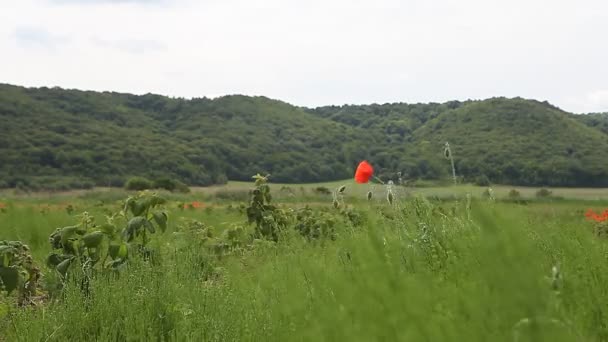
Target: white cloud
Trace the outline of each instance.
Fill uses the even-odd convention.
[[[62,35],[56,35],[43,28],[31,27],[18,27],[13,31],[12,36],[19,46],[27,48],[40,48],[53,49],[69,42],[69,37]]]
[[[604,101],[588,95],[595,89],[608,89],[608,46],[602,43],[608,30],[608,3],[598,0],[567,1],[563,0],[441,0],[311,0],[307,1],[287,0],[177,0],[22,0],[12,4],[0,3],[0,39],[4,63],[0,64],[0,82],[37,86],[54,86],[140,93],[153,92],[175,96],[196,97],[233,93],[260,94],[307,106],[327,104],[383,102],[397,101],[421,102],[501,96],[519,96],[549,101],[569,111],[608,110]],[[22,48],[28,34],[16,40],[16,29],[33,26],[51,37],[67,38],[47,51],[32,52]],[[40,35],[40,42],[54,40]]]
[[[166,50],[166,45],[163,43],[155,40],[141,39],[127,39],[109,40],[97,37],[92,37],[91,40],[92,43],[99,46],[111,48],[130,53],[138,54],[149,53]]]

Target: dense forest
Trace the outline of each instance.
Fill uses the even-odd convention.
[[[520,99],[493,98],[488,100],[423,104],[386,104],[331,106],[309,109],[266,98],[236,95],[217,98],[180,99],[149,94],[140,96],[119,93],[70,90],[55,88],[28,88],[0,84],[0,187],[23,187],[35,189],[64,189],[94,186],[122,186],[129,177],[137,175],[152,179],[170,178],[192,185],[209,185],[234,180],[249,180],[252,174],[268,172],[274,182],[313,182],[349,178],[358,162],[364,158],[374,164],[380,177],[391,178],[399,172],[407,179],[446,179],[451,171],[450,163],[443,158],[443,144],[449,140],[461,181],[560,186],[608,186],[608,114],[573,115],[544,102]]]

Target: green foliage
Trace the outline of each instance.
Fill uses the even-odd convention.
[[[130,177],[125,184],[124,188],[128,190],[132,190],[141,191],[151,189],[154,187],[153,182],[143,177]]]
[[[278,241],[280,233],[286,226],[288,222],[288,214],[283,210],[271,204],[272,197],[270,193],[270,189],[268,183],[268,176],[262,176],[258,174],[252,177],[255,179],[255,187],[251,192],[249,204],[245,209],[249,224],[255,224],[255,237],[262,238]]]
[[[511,189],[508,194],[508,198],[511,199],[517,199],[521,198],[521,193],[517,190],[515,189]]]
[[[71,269],[76,269],[82,279],[83,290],[88,293],[88,284],[94,270],[101,270],[105,269],[118,270],[122,268],[132,254],[143,256],[144,259],[154,259],[154,251],[146,247],[150,240],[148,235],[156,233],[157,228],[163,233],[167,228],[168,214],[160,208],[166,200],[153,193],[145,191],[130,197],[125,202],[123,210],[108,217],[107,222],[99,225],[95,222],[95,218],[87,212],[82,213],[79,224],[56,229],[50,236],[49,240],[54,251],[47,258],[47,265],[58,272],[62,279],[66,280]],[[125,222],[122,232],[119,228],[119,221]]]
[[[35,264],[30,252],[30,247],[19,241],[14,241],[0,240],[0,294],[5,291],[8,296],[15,291],[17,294],[17,304],[21,306],[31,304],[36,304],[36,298],[40,298],[43,294],[39,286],[39,282],[41,275],[40,269]],[[2,305],[2,301],[0,301],[0,308]]]
[[[158,189],[162,189],[167,190],[172,192],[189,193],[190,191],[189,187],[183,183],[179,181],[167,178],[161,178],[153,181],[151,188]],[[144,190],[143,188],[139,190]]]
[[[445,162],[444,141],[450,141],[456,171],[469,183],[484,174],[496,184],[567,186],[608,186],[608,150],[606,114],[572,115],[543,102],[520,99],[495,98],[490,100],[423,104],[346,105],[304,109],[262,97],[228,96],[215,99],[177,99],[148,94],[143,96],[44,88],[32,89],[0,84],[0,187],[13,187],[28,191],[47,189],[60,190],[98,186],[123,186],[129,176],[138,175],[150,179],[168,179],[199,186],[225,183],[228,179],[244,181],[260,170],[271,173],[276,182],[315,182],[350,178],[357,162],[365,158],[373,164],[380,179],[401,171],[409,179],[449,179],[452,166]]]
[[[335,240],[337,236],[336,233],[336,224],[338,223],[335,216],[327,212],[322,212],[314,210],[308,206],[296,211],[296,220],[295,229],[302,235],[309,239],[309,240],[322,238]]]

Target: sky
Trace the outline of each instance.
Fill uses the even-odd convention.
[[[608,112],[608,0],[366,0],[1,0],[0,5],[0,82],[26,86],[55,86],[88,90],[128,92],[138,94],[153,93],[177,97],[213,97],[230,94],[262,95],[302,106],[406,102],[410,103],[478,99],[500,96],[529,98],[549,102],[571,112]]]

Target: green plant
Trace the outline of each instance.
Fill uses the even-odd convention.
[[[153,181],[152,187],[156,189],[164,189],[170,191],[174,191],[177,187],[177,183],[176,181],[169,178],[161,178]],[[145,190],[143,189],[138,189],[141,190]]]
[[[31,304],[37,304],[44,296],[40,288],[39,281],[41,277],[41,270],[36,266],[30,253],[30,248],[25,244],[20,241],[12,241],[0,240],[0,294],[3,290],[8,296],[13,292],[17,292],[17,304],[21,306]]]
[[[480,186],[489,187],[491,184],[491,182],[489,178],[484,174],[481,175],[475,178],[475,185]]]
[[[268,183],[268,176],[262,176],[258,174],[252,177],[255,181],[255,188],[251,191],[251,195],[248,207],[245,209],[249,223],[255,223],[255,236],[259,238],[264,238],[278,241],[280,231],[288,224],[288,217],[285,211],[271,204],[272,197],[270,193],[270,189]]]
[[[451,166],[452,176],[454,184],[456,185],[457,183],[456,171],[453,156],[452,151],[448,142],[445,142],[444,149],[444,157],[449,160],[450,160]]]
[[[334,240],[336,237],[335,227],[337,222],[336,217],[327,212],[317,211],[308,206],[303,207],[295,212],[296,220],[295,228],[298,232],[309,240],[323,238],[328,238]]]
[[[47,257],[47,265],[57,271],[64,280],[73,264],[78,265],[83,274],[83,286],[88,287],[88,281],[94,268],[118,270],[123,266],[133,251],[147,259],[153,259],[154,252],[146,247],[149,241],[149,234],[155,233],[157,228],[164,232],[167,227],[168,214],[159,208],[166,200],[147,190],[127,199],[122,210],[108,217],[106,223],[99,225],[95,224],[95,218],[85,211],[80,217],[80,222],[73,226],[58,228],[51,234],[49,239],[54,252]],[[120,219],[126,222],[124,229],[120,231],[117,223]]]

